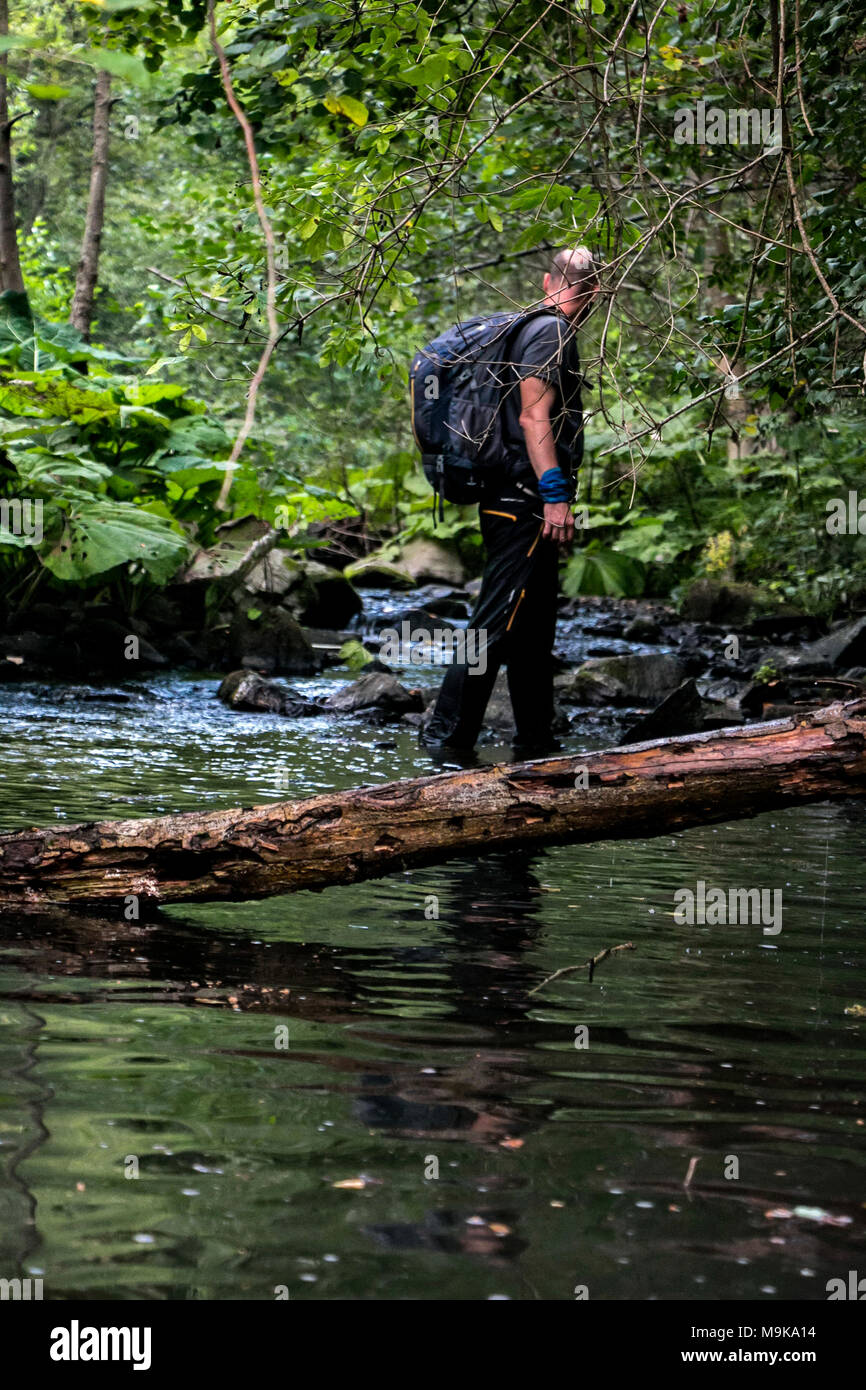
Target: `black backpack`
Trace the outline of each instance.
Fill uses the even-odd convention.
[[[443,499],[462,505],[479,501],[487,487],[503,472],[509,450],[503,438],[501,414],[510,343],[526,322],[541,315],[552,316],[549,308],[474,318],[449,329],[415,354],[409,373],[413,433],[422,458],[423,471],[434,490],[434,518],[438,496],[440,520],[444,518]]]

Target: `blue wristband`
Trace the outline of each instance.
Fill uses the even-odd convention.
[[[572,491],[570,485],[558,466],[545,471],[538,481],[538,491],[543,503],[554,503],[567,502],[571,500]]]

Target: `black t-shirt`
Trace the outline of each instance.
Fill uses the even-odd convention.
[[[576,327],[563,315],[551,307],[550,312],[531,318],[516,334],[509,352],[508,379],[503,395],[503,434],[508,453],[508,475],[534,487],[536,480],[527,452],[524,434],[519,422],[521,410],[519,382],[529,377],[536,377],[555,388],[556,397],[551,410],[551,421],[558,464],[566,477],[573,478],[581,465],[583,454],[583,419],[581,395],[581,377]]]

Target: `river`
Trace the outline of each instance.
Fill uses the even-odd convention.
[[[857,805],[810,806],[654,839],[492,855],[391,875],[379,881],[251,903],[168,907],[154,923],[74,917],[0,918],[0,1276],[42,1277],[46,1299],[531,1299],[824,1300],[826,1282],[864,1264],[864,1088],[863,815]],[[299,720],[232,712],[215,701],[216,681],[170,676],[127,687],[127,703],[87,700],[65,686],[0,688],[3,746],[2,827],[252,804],[429,772],[411,731],[330,718]],[[783,927],[686,925],[675,920],[675,893],[698,884],[782,890]],[[595,971],[549,975],[627,940],[636,949],[609,957]],[[576,723],[567,750],[601,743],[599,725]],[[296,686],[315,693],[339,678],[329,674]]]

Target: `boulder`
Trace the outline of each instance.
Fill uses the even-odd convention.
[[[4,655],[0,654],[0,683],[10,683],[31,681],[36,676],[40,677],[53,674],[49,669],[32,662],[28,662],[18,654]]]
[[[27,630],[0,635],[0,680],[28,680],[53,674],[71,678],[90,678],[103,675],[133,679],[144,672],[164,669],[168,664],[166,656],[149,642],[145,634],[148,625],[129,616],[121,621],[103,615],[111,610],[100,604],[98,611],[95,607],[66,614],[62,634]]]
[[[438,587],[427,587],[418,591],[414,596],[417,604],[441,616],[462,619],[468,618],[470,607],[469,596],[464,589],[449,589]]]
[[[314,627],[336,629],[344,627],[363,610],[363,600],[351,583],[342,573],[315,561],[294,561],[290,581],[283,604],[302,624]]]
[[[308,535],[316,540],[315,554],[318,561],[341,572],[346,565],[361,559],[373,550],[379,550],[384,538],[370,531],[369,521],[360,514],[311,523],[307,529]]]
[[[231,623],[228,640],[230,658],[234,664],[269,674],[312,675],[319,669],[319,662],[312,647],[300,626],[291,615],[281,608],[270,608],[258,612],[258,616],[250,617],[248,612],[257,613],[255,609],[237,613]]]
[[[631,654],[587,661],[579,669],[555,677],[554,684],[561,699],[568,702],[592,705],[617,704],[654,704],[665,698],[681,685],[687,674],[683,665],[676,657],[662,654]]]
[[[774,639],[783,644],[797,640],[816,639],[826,633],[827,625],[825,619],[818,615],[803,613],[783,606],[777,613],[753,617],[748,624],[748,631],[758,639],[770,640]]]
[[[781,674],[818,674],[831,671],[841,671],[866,663],[866,614],[852,621],[837,625],[827,636],[798,648],[784,648],[770,649],[762,654],[765,662],[773,664]]]
[[[734,703],[726,700],[713,700],[702,698],[693,679],[687,679],[652,711],[628,727],[620,740],[621,744],[636,743],[700,732],[744,723],[743,711]]]
[[[391,589],[410,589],[415,587],[415,580],[408,572],[394,564],[374,556],[370,556],[346,567],[343,571],[344,577],[357,587],[367,587]]]
[[[440,583],[460,587],[464,583],[465,573],[463,565],[455,549],[441,542],[429,538],[417,537],[406,545],[397,560],[398,567],[411,575],[417,584]]]
[[[707,638],[697,629],[690,629],[682,636],[677,646],[677,657],[681,662],[688,674],[698,675],[706,671],[714,659],[714,654],[706,644]]]
[[[0,639],[0,649],[4,658],[13,666],[45,667],[52,670],[59,665],[63,650],[63,645],[58,643],[57,636],[30,631],[4,634]]]
[[[57,596],[57,601],[53,603],[39,602],[28,604],[24,609],[5,615],[4,626],[4,635],[22,633],[28,631],[45,634],[49,633],[58,634],[63,633],[78,608],[77,604],[73,609],[64,606],[64,601],[69,602],[66,594]]]
[[[282,604],[297,620],[305,625],[331,629],[343,627],[362,611],[363,601],[350,582],[339,571],[313,560],[302,560],[288,553],[276,550],[268,553],[246,576],[235,596],[236,603],[248,603],[260,596],[273,596],[282,600]]]
[[[233,709],[241,711],[267,712],[293,717],[315,715],[322,712],[322,707],[318,702],[311,700],[281,682],[266,680],[256,673],[245,669],[230,672],[220,684],[217,693],[219,699]]]
[[[175,633],[171,635],[166,634],[160,639],[162,648],[173,666],[197,669],[207,666],[207,643],[203,641],[200,634]]]
[[[506,670],[499,670],[485,713],[484,722],[485,727],[498,734],[510,735],[514,728],[514,716],[507,681]]]
[[[324,706],[330,711],[336,713],[352,713],[364,711],[374,711],[392,718],[399,718],[407,712],[423,710],[423,701],[419,691],[406,689],[393,675],[384,673],[370,673],[362,675],[354,682],[327,698]]]
[[[747,682],[730,678],[723,678],[707,684],[703,690],[703,695],[711,701],[740,700],[747,687]]]
[[[285,551],[271,550],[247,574],[243,581],[243,588],[251,595],[266,595],[283,596],[301,580],[302,570],[301,564]]]
[[[153,698],[149,692],[136,691],[134,695],[131,691],[104,687],[84,686],[69,686],[59,689],[55,686],[43,688],[39,693],[60,703],[102,703],[128,705],[134,702],[144,702]]]
[[[132,678],[144,670],[156,670],[168,666],[167,658],[149,643],[142,634],[143,624],[129,618],[124,622],[105,617],[94,617],[85,610],[79,621],[71,620],[61,650],[65,654],[67,650],[78,656],[77,666],[90,672],[104,671],[116,674],[122,672]]]
[[[411,631],[419,629],[425,633],[432,633],[437,628],[444,630],[456,630],[458,625],[432,607],[428,608],[411,607],[400,611],[387,621],[389,628],[396,629],[402,638],[402,623],[407,623]]]
[[[197,581],[227,578],[235,572],[252,544],[266,535],[273,529],[267,521],[249,515],[224,523],[216,529],[214,546],[197,551],[182,575],[182,583],[193,583]]]
[[[767,596],[758,588],[752,585],[702,578],[694,581],[688,590],[681,604],[681,615],[688,620],[723,625],[745,623],[755,609],[766,609],[768,605]]]
[[[649,644],[658,643],[663,640],[662,631],[657,621],[649,615],[639,614],[624,628],[623,638],[627,641]]]
[[[604,658],[629,654],[627,645],[621,641],[608,641],[606,642],[594,642],[586,647],[585,656],[591,658]]]

